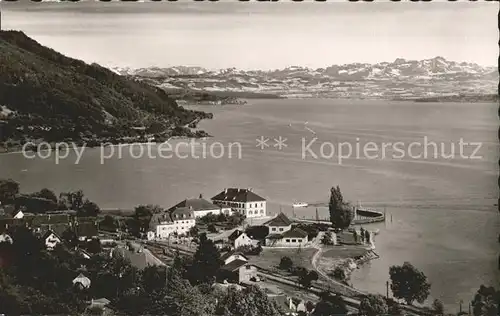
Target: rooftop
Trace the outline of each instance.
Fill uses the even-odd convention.
[[[300,238],[304,238],[308,236],[308,233],[303,230],[299,228],[294,228],[290,230],[283,233],[282,236],[283,237]]]
[[[281,213],[280,212],[277,216],[266,222],[262,225],[269,226],[289,226],[293,223],[292,222],[285,214]]]
[[[228,188],[223,191],[212,198],[213,201],[223,201],[244,202],[250,202],[265,201],[265,199],[251,191],[251,189]]]
[[[221,255],[221,260],[225,261],[227,259],[233,255],[237,255],[241,256],[247,260],[248,260],[248,257],[243,254],[243,253],[239,251],[233,251],[235,250],[225,253],[222,257]]]
[[[248,262],[244,260],[237,259],[221,267],[221,269],[227,271],[232,272],[247,264],[248,264]]]
[[[201,197],[200,198],[186,199],[169,209],[168,211],[172,211],[176,209],[177,208],[190,208],[194,211],[215,210],[216,210],[220,209],[220,207],[208,201]]]
[[[129,249],[125,247],[116,247],[112,252],[114,256],[118,255],[129,261],[131,265],[135,267],[140,270],[141,270],[149,266],[162,266],[166,265],[157,258],[148,250],[141,247],[137,247],[133,249]]]

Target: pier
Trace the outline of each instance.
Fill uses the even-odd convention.
[[[371,209],[358,207],[355,211],[355,215],[352,223],[353,225],[360,224],[367,224],[372,223],[383,222],[386,220],[386,216],[385,211],[383,212],[378,211]],[[319,217],[317,209],[316,210],[316,216],[308,218],[304,217],[301,218],[294,216],[291,219],[296,222],[308,223],[331,224],[329,217]],[[312,203],[308,204],[308,208],[311,207],[328,207],[328,203]]]

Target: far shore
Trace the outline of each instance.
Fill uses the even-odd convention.
[[[93,149],[94,148],[100,148],[101,146],[106,147],[121,147],[137,145],[143,145],[152,144],[157,145],[171,141],[169,140],[184,139],[203,139],[212,137],[213,136],[208,136],[200,138],[183,136],[172,136],[163,142],[159,142],[153,141],[149,142],[134,142],[114,144],[109,144],[103,143],[96,146],[78,145],[70,148],[70,150],[85,148]],[[50,149],[34,150],[30,149],[26,150],[27,151],[22,150],[22,146],[17,146],[9,150],[0,150],[0,155],[21,154],[25,152],[45,152],[54,150],[56,148],[55,144],[50,144],[52,145]]]

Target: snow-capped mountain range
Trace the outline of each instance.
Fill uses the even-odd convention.
[[[494,67],[485,67],[472,63],[449,61],[442,57],[436,57],[431,59],[417,60],[407,60],[399,58],[392,62],[383,62],[374,64],[362,63],[354,63],[315,69],[297,66],[274,70],[257,70],[247,71],[231,68],[212,71],[199,67],[182,66],[165,68],[154,67],[137,69],[123,68],[112,69],[122,75],[134,76],[138,79],[147,81],[165,89],[187,89],[212,91],[254,92],[275,94],[283,96],[320,97],[355,97],[378,98],[413,98],[463,93],[468,94],[488,94],[495,93],[498,82],[498,70]]]

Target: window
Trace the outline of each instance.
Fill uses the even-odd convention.
[[[280,232],[284,230],[283,228],[279,228],[279,230]]]
[[[290,241],[290,239],[286,239],[285,242],[289,243]]]
[[[249,213],[247,214],[252,215],[252,211],[251,210],[247,212]]]
[[[262,214],[265,212],[261,209],[260,212]]]
[[[250,265],[246,265],[246,269],[248,270],[252,268],[251,267]]]
[[[296,239],[293,239],[291,240],[293,244],[294,243],[296,242]]]
[[[261,203],[261,207],[263,207],[263,203]]]
[[[273,226],[272,231],[276,231],[276,228],[274,227]]]

